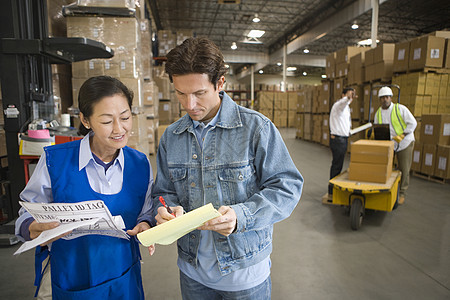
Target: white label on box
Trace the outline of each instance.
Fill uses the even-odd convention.
[[[89,61],[89,69],[92,69],[90,70],[94,69],[94,62],[93,61]]]
[[[405,56],[405,49],[400,49],[398,53],[398,58],[399,62],[400,60],[404,60]]]
[[[99,38],[99,29],[97,28],[93,28],[93,36],[97,38],[98,36]]]
[[[326,126],[328,126],[328,120],[326,119],[324,119],[323,125]]]
[[[168,104],[164,104],[163,107],[164,112],[165,111],[169,111],[170,107],[170,105]]]
[[[435,59],[439,59],[439,49],[431,49],[430,52],[430,58]]]
[[[338,90],[340,87],[340,83],[337,83],[336,86]]]
[[[152,96],[147,96],[147,101],[152,101]]]
[[[110,69],[110,62],[109,61],[105,61],[105,69],[108,70]]]
[[[323,104],[326,105],[327,104],[327,100],[325,100],[327,99],[323,100]]]
[[[124,70],[126,69],[126,65],[125,61],[121,61],[121,69]]]
[[[324,91],[328,91],[328,84],[324,84],[323,87]]]
[[[421,56],[421,48],[418,48],[414,49],[413,61],[414,60],[419,60]]]
[[[430,124],[426,124],[424,130],[424,134],[427,135],[433,135],[433,125]]]
[[[439,157],[438,168],[439,169],[446,171],[444,170],[446,170],[447,162],[447,158],[445,157]]]
[[[449,136],[450,134],[450,123],[444,123],[443,130],[443,136]]]
[[[364,91],[365,95],[369,95],[369,90],[366,90]]]
[[[339,70],[339,76],[342,76],[342,70]]]
[[[433,154],[429,153],[426,153],[425,156],[425,165],[428,166],[432,166],[433,158]]]
[[[418,150],[414,151],[413,156],[413,162],[418,163],[420,159],[420,151],[416,151]]]
[[[377,96],[378,91],[375,89],[372,91],[373,95],[373,96]]]
[[[328,136],[327,133],[323,133],[323,140],[327,140]]]
[[[348,55],[345,55],[345,62],[348,62]]]

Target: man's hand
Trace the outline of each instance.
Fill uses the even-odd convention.
[[[392,138],[397,142],[398,143],[399,143],[404,139],[405,135],[403,134],[399,135],[398,135]]]
[[[157,222],[157,225],[164,223],[175,218],[176,217],[183,215],[184,211],[182,206],[170,207],[173,212],[176,215],[174,216],[169,213],[165,207],[162,206],[158,208],[158,213],[155,218]]]
[[[215,231],[225,236],[229,236],[235,229],[237,224],[237,217],[235,211],[231,207],[227,206],[222,206],[217,210],[223,215],[213,219],[207,222],[202,226],[197,229],[204,230],[210,230]]]
[[[146,231],[144,230],[150,229],[150,225],[146,222],[140,222],[131,230],[127,230],[127,234],[131,235],[129,236],[134,236],[141,232]],[[152,245],[148,247],[148,248],[150,256],[154,254],[155,250],[155,245]]]
[[[36,220],[31,223],[29,227],[30,236],[31,240],[36,238],[44,231],[53,229],[59,226],[59,222],[39,223]],[[40,245],[43,246],[48,245],[54,241],[59,240],[58,239],[71,233],[73,231],[69,231],[42,244]]]

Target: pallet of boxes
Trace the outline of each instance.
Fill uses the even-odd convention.
[[[94,59],[72,63],[72,84],[73,104],[72,111],[76,111],[79,87],[90,77],[104,75],[111,76],[117,78],[133,91],[134,95],[132,106],[133,125],[127,145],[149,155],[154,152],[154,135],[148,131],[147,112],[147,106],[153,106],[157,101],[155,90],[155,85],[152,81],[151,74],[151,50],[150,21],[145,18],[144,8],[134,7],[134,1],[78,1],[78,6],[70,5],[63,11],[67,21],[67,37],[82,37],[101,42],[114,51],[114,56],[109,59]]]
[[[449,79],[450,73],[450,31],[437,31],[429,34],[396,44],[395,48],[394,75],[392,82],[402,87],[401,94],[402,103],[408,107],[411,112],[416,118],[418,125],[415,131],[415,143],[411,168],[413,175],[423,178],[443,183],[450,179],[449,151],[450,143],[450,83]]]

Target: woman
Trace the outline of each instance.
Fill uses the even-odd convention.
[[[126,146],[132,126],[131,108],[133,93],[119,80],[106,76],[99,76],[88,79],[79,90],[80,130],[85,136],[82,140],[46,147],[29,182],[20,196],[23,201],[38,202],[72,203],[90,200],[103,200],[113,216],[122,215],[128,235],[133,235],[150,228],[151,192],[153,178],[151,166],[145,155]],[[52,299],[144,299],[140,267],[140,258],[139,245],[134,237],[129,240],[101,235],[87,235],[72,240],[57,239],[52,241],[49,247],[39,247],[36,256],[38,262],[36,266],[41,265],[48,253],[50,258]],[[43,231],[56,227],[59,223],[38,223],[26,212],[21,210],[16,225],[16,234],[23,240],[35,239]],[[154,251],[153,245],[149,251],[151,256]],[[36,283],[40,282],[39,274]],[[38,269],[36,274],[42,273]],[[45,293],[40,290],[39,295]]]

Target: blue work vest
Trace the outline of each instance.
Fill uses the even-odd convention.
[[[53,299],[144,299],[141,274],[139,245],[134,237],[129,240],[99,235],[89,235],[70,240],[60,239],[52,243],[50,255],[52,290]],[[123,184],[120,192],[116,194],[106,195],[95,192],[90,186],[85,168],[79,171],[79,161],[80,141],[76,141],[45,148],[47,161],[47,166],[51,180],[53,199],[55,203],[72,203],[90,200],[103,200],[113,216],[121,214],[126,226],[126,230],[131,229],[136,225],[138,216],[144,204],[149,181],[150,171],[145,155],[128,147],[123,148],[124,158]]]

